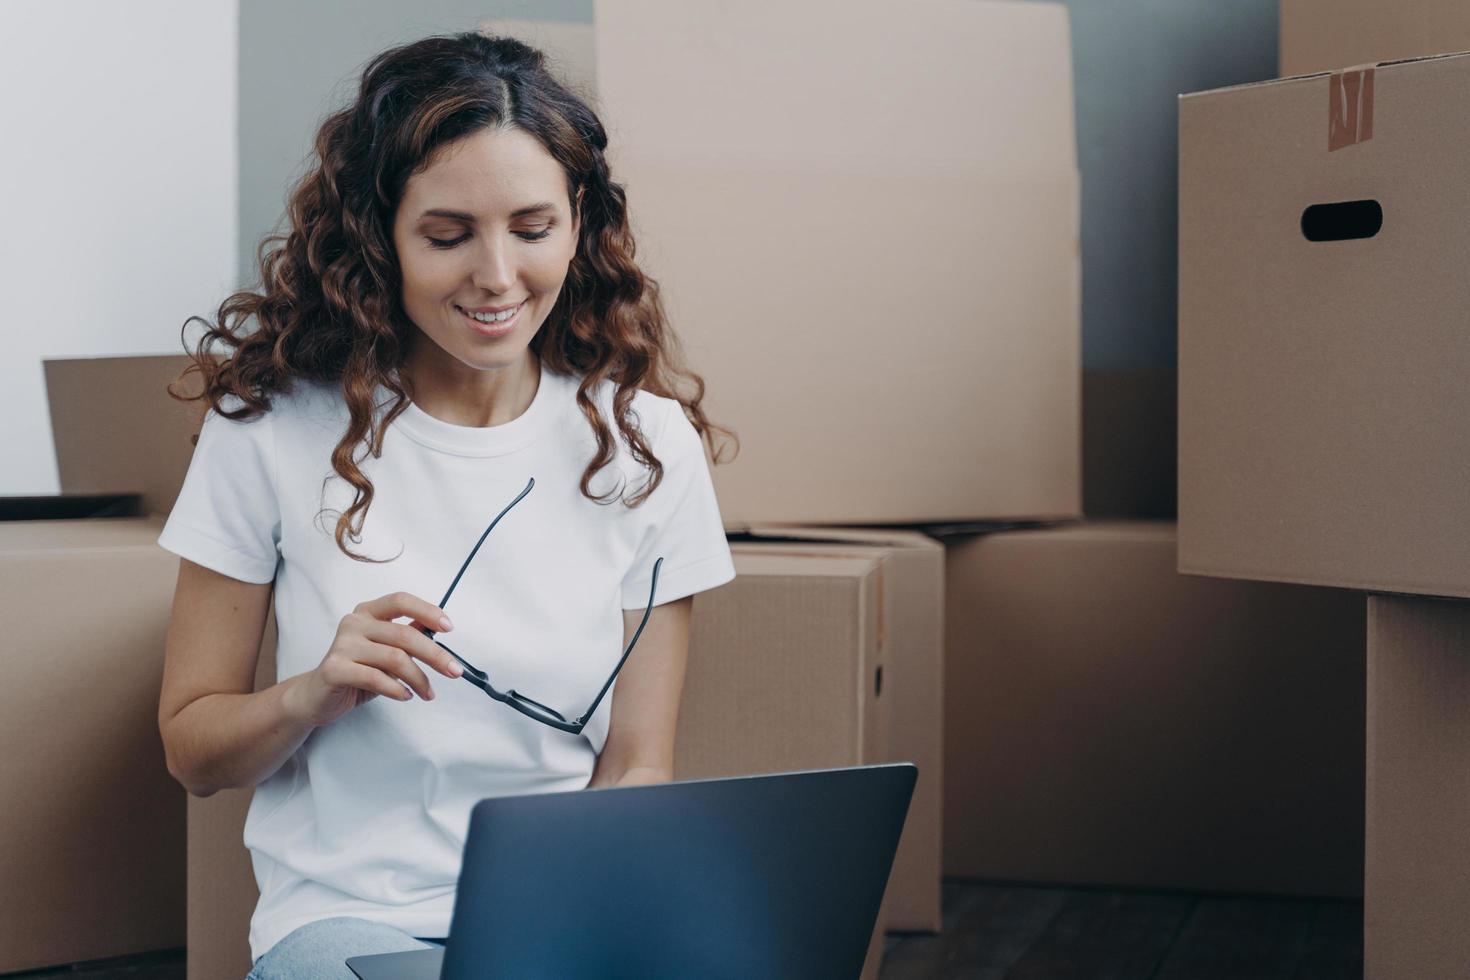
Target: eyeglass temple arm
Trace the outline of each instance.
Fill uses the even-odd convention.
[[[491,522],[467,557],[438,605],[441,611],[466,570],[490,532],[504,515],[521,500],[534,486],[534,477],[528,479],[527,485]]]
[[[653,568],[648,605],[637,629],[631,638],[625,651],[599,693],[585,713],[575,723],[584,726],[588,720],[592,716],[634,647],[650,616],[653,608],[660,568],[664,559],[660,557],[655,563]]]

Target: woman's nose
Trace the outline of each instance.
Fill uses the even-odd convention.
[[[515,271],[510,249],[502,244],[487,242],[477,261],[474,278],[475,285],[487,292],[499,294],[507,291],[513,287],[515,279]]]

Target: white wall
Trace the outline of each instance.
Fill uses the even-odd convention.
[[[0,8],[0,119],[4,148],[0,155],[0,339],[6,352],[0,363],[0,495],[49,494],[59,490],[41,360],[55,356],[181,353],[180,328],[189,315],[209,315],[236,285],[237,195],[237,0],[145,0],[124,4],[99,0],[8,0]],[[110,424],[106,404],[98,404],[97,425]],[[192,323],[186,336],[193,342],[202,328]]]

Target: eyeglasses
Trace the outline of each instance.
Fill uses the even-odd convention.
[[[664,559],[660,556],[653,567],[649,599],[642,620],[617,664],[589,708],[576,721],[569,721],[555,709],[520,694],[513,689],[502,692],[491,685],[485,672],[471,664],[450,648],[435,638],[436,631],[421,626],[422,632],[457,660],[465,669],[463,679],[478,687],[493,699],[508,705],[533,720],[572,734],[580,734],[604,697],[629,656],[650,616],[656,591],[660,568]],[[531,478],[521,493],[494,518],[466,559],[438,605],[443,609],[465,571],[491,531],[505,514],[530,492],[536,482]]]

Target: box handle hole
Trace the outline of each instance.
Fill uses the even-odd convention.
[[[1383,213],[1380,204],[1375,199],[1311,205],[1304,210],[1301,219],[1302,232],[1307,239],[1315,242],[1374,238],[1382,227]]]

